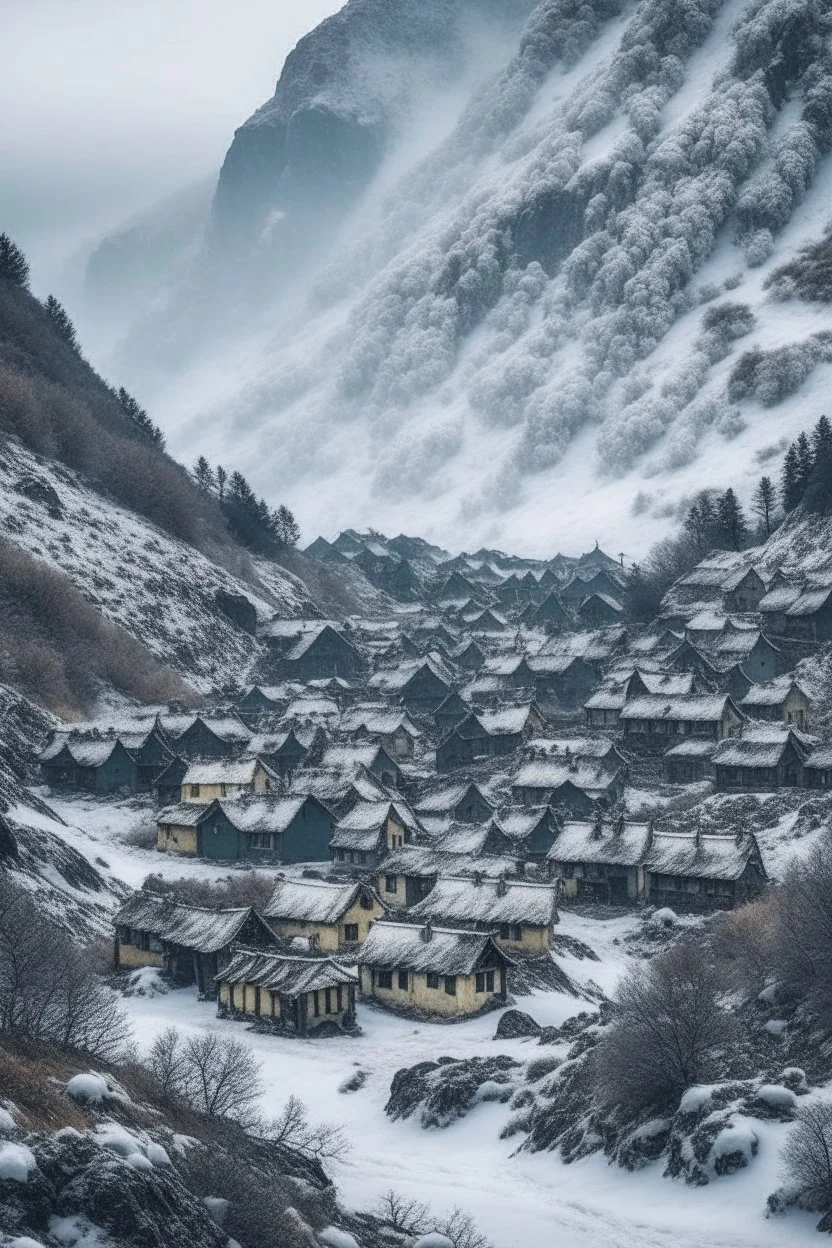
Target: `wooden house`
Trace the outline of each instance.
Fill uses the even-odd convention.
[[[785,611],[784,630],[786,637],[817,642],[824,642],[832,640],[832,585],[809,583],[791,605]]]
[[[383,746],[371,742],[365,744],[339,743],[329,743],[320,758],[320,768],[352,776],[362,766],[385,785],[393,789],[400,789],[403,778],[398,764]]]
[[[253,946],[267,948],[275,944],[273,933],[264,920],[250,907],[218,910],[186,905],[171,898],[145,890],[138,890],[129,897],[115,915],[114,963],[116,970],[130,970],[146,966],[159,967],[179,985],[196,984],[200,994],[215,996],[215,975],[230,960],[232,946],[240,942]]]
[[[278,714],[288,700],[285,696],[286,686],[266,686],[256,685],[248,688],[235,704],[235,710],[247,725],[265,716],[272,716]]]
[[[597,686],[599,679],[596,669],[583,656],[566,654],[538,655],[529,658],[527,662],[535,680],[535,696],[540,702],[554,701],[566,708],[581,706]]]
[[[306,729],[292,727],[276,732],[255,733],[249,744],[249,752],[260,759],[269,769],[279,776],[289,778],[308,760],[311,750],[318,744],[322,750],[326,740],[325,729],[312,727]]]
[[[749,833],[708,835],[697,832],[653,832],[644,860],[645,876],[645,900],[654,905],[681,910],[729,909],[756,896],[765,886],[768,878],[755,837]]]
[[[378,890],[388,906],[399,908],[410,907],[427,896],[440,876],[473,876],[478,874],[485,878],[496,879],[520,875],[520,862],[511,855],[482,854],[475,859],[467,852],[457,853],[439,849],[432,845],[411,844],[389,853],[379,866]],[[477,832],[479,828],[473,825],[465,825]]]
[[[713,740],[688,737],[672,746],[663,756],[663,772],[666,782],[675,784],[700,782],[714,778],[713,758],[717,745]]]
[[[782,723],[803,730],[809,728],[811,715],[811,700],[801,685],[790,675],[785,675],[764,683],[751,685],[739,705],[741,712],[752,718]]]
[[[696,675],[690,672],[672,673],[659,673],[645,672],[635,668],[625,679],[611,681],[595,691],[584,704],[588,727],[597,728],[612,728],[618,725],[621,711],[629,698],[645,695],[663,695],[672,696],[685,695],[700,691]]]
[[[757,608],[763,622],[763,631],[769,636],[783,637],[786,633],[786,612],[801,597],[804,585],[802,578],[793,578],[778,568],[769,582],[766,594],[760,599]]]
[[[583,798],[572,798],[575,791],[589,798],[592,808],[597,802],[609,807],[623,799],[627,773],[624,758],[616,751],[609,757],[583,756],[576,754],[566,757],[555,755],[530,759],[522,763],[512,781],[512,792],[515,800],[527,806],[534,807],[551,804],[555,809],[562,807],[575,814],[586,807]]]
[[[432,847],[440,853],[467,856],[474,860],[485,855],[489,857],[511,855],[517,852],[514,840],[505,833],[495,818],[480,824],[453,823],[435,839],[431,841]]]
[[[598,592],[593,592],[581,601],[577,609],[578,619],[586,626],[594,628],[620,623],[623,618],[623,608],[620,602],[610,594]]]
[[[471,672],[478,672],[485,662],[486,655],[476,640],[472,639],[455,655],[454,660],[457,666],[464,671]]]
[[[471,706],[457,692],[451,692],[448,696],[433,713],[433,722],[440,739],[446,736],[473,712]]]
[[[363,656],[346,636],[330,624],[325,623],[313,632],[303,635],[282,659],[282,672],[287,678],[305,683],[312,679],[339,676],[349,679],[363,677],[366,665]]]
[[[768,791],[784,787],[797,787],[803,784],[803,768],[812,743],[797,730],[781,724],[766,724],[745,728],[742,737],[722,741],[717,745],[713,757],[717,788],[721,790],[748,791]]]
[[[411,713],[418,715],[431,715],[445,700],[452,691],[452,679],[444,665],[439,662],[436,657],[432,656],[419,662],[403,683],[399,692],[402,702]]]
[[[651,695],[636,697],[627,702],[620,712],[620,721],[626,738],[661,740],[671,736],[704,736],[718,741],[738,733],[744,721],[744,717],[728,696],[720,694],[692,694],[669,697],[662,695]]]
[[[339,882],[310,879],[278,877],[273,893],[264,910],[264,916],[273,932],[280,938],[304,937],[308,939],[315,950],[332,951],[360,945],[365,939],[374,922],[385,915],[387,908],[373,889],[364,882]]]
[[[512,855],[524,862],[543,862],[560,828],[560,820],[551,806],[543,805],[513,805],[502,808],[486,825],[490,834],[497,830],[502,836],[502,842],[487,841],[481,852]]]
[[[740,568],[726,576],[722,583],[723,603],[726,611],[744,613],[756,612],[766,592],[766,583],[755,567]]]
[[[284,1034],[306,1037],[318,1033],[350,1031],[354,1028],[357,975],[352,969],[331,958],[301,957],[256,949],[236,948],[231,960],[216,976],[219,1016],[252,1021]]]
[[[184,759],[179,756],[174,756],[168,765],[155,777],[152,788],[157,805],[164,807],[180,803],[182,782],[190,764]]]
[[[451,770],[483,758],[502,757],[512,753],[533,737],[546,730],[546,722],[535,704],[531,703],[497,710],[483,710],[473,713],[460,723],[436,749],[436,765],[439,772]]]
[[[783,652],[761,632],[755,629],[740,629],[727,627],[716,642],[707,652],[717,668],[725,668],[738,663],[747,677],[754,682],[768,681],[782,672],[785,662]]]
[[[545,953],[550,949],[552,928],[558,921],[555,886],[547,883],[538,883],[500,878],[495,880],[477,874],[463,877],[439,877],[435,885],[425,898],[410,909],[409,917],[419,921],[430,920],[434,925],[494,933],[499,944],[510,951],[531,954]]]
[[[547,855],[551,877],[561,879],[564,898],[581,901],[590,900],[611,904],[639,901],[645,888],[643,866],[650,838],[650,824],[636,823],[619,818],[608,821],[598,816],[590,820],[566,822]]]
[[[330,843],[330,853],[333,861],[363,866],[376,866],[387,853],[413,841],[418,832],[418,826],[406,803],[384,799],[379,801],[363,801],[357,803],[339,819],[335,826]]]
[[[175,739],[174,746],[176,754],[189,759],[216,759],[238,757],[247,749],[252,733],[237,716],[196,716]]]
[[[535,627],[541,627],[549,631],[553,632],[569,628],[572,622],[571,616],[556,590],[552,589],[540,603],[534,606],[528,622]]]
[[[71,734],[57,733],[39,758],[42,781],[54,788],[69,788],[85,791],[101,796],[120,792],[136,793],[145,787],[141,770],[134,756],[116,736],[92,735],[78,738]]]
[[[372,739],[384,748],[389,757],[397,761],[410,760],[414,755],[416,743],[423,734],[403,708],[390,707],[385,704],[359,704],[343,714],[339,727],[340,732],[348,734],[355,740]]]
[[[476,599],[481,595],[481,590],[461,572],[456,570],[450,573],[435,595],[436,602],[442,606],[458,606],[467,601]]]
[[[803,782],[805,787],[811,789],[827,789],[832,788],[832,746],[825,743],[813,747],[804,762],[803,767]]]
[[[291,864],[302,862],[323,862],[329,859],[329,846],[335,821],[331,811],[313,795],[292,795],[288,796],[263,796],[216,802],[210,807],[205,820],[199,824],[200,854],[209,858],[247,860],[255,862]]]
[[[718,673],[717,689],[729,696],[736,705],[742,709],[741,703],[749,691],[754,687],[754,683],[745,672],[741,663],[735,663]]]
[[[689,640],[685,639],[666,656],[666,665],[668,670],[690,672],[695,674],[701,679],[705,686],[713,688],[719,687],[722,674],[715,664],[714,657],[706,655]]]
[[[210,803],[216,799],[267,793],[278,784],[278,776],[258,757],[239,759],[219,759],[208,762],[192,762],[182,778],[181,802]]]
[[[512,963],[490,934],[434,927],[430,922],[419,924],[379,921],[373,927],[358,954],[361,994],[390,1009],[451,1018],[469,1017],[505,1003],[507,996],[507,972]]]
[[[435,830],[446,830],[450,822],[481,823],[493,814],[495,807],[475,782],[464,782],[435,785],[420,795],[415,807],[416,816],[425,827]]]

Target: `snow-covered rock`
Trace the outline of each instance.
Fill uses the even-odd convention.
[[[31,1149],[20,1143],[5,1141],[0,1143],[0,1180],[4,1180],[22,1183],[27,1181],[31,1172],[36,1166],[36,1159]]]

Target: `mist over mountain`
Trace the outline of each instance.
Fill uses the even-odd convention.
[[[808,0],[658,2],[435,0],[390,6],[381,0],[352,0],[302,40],[286,61],[274,96],[239,128],[229,146],[207,221],[193,220],[143,306],[141,287],[117,357],[119,372],[152,404],[176,453],[185,457],[197,431],[210,456],[233,460],[264,493],[285,496],[302,514],[307,532],[358,521],[387,530],[415,528],[434,540],[499,541],[536,554],[568,531],[571,545],[612,540],[625,521],[633,556],[673,521],[702,484],[750,491],[762,466],[821,412],[830,353],[823,279],[832,125],[832,70],[825,8]],[[107,281],[107,258],[98,250],[90,290]],[[793,264],[807,244],[816,251]]]

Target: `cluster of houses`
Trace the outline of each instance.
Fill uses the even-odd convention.
[[[648,774],[671,795],[683,784],[734,792],[832,788],[832,747],[812,734],[813,699],[800,670],[832,632],[822,588],[751,563],[752,552],[714,555],[674,586],[650,628],[624,624],[622,568],[597,548],[579,560],[517,561],[490,551],[452,559],[416,540],[349,533],[330,543],[318,538],[307,554],[356,566],[397,599],[382,618],[274,620],[260,627],[263,655],[258,680],[204,709],[154,708],[60,728],[40,758],[47,784],[97,794],[152,794],[156,802],[157,848],[163,853],[286,868],[264,913],[201,911],[146,892],[131,897],[117,919],[116,958],[118,966],[158,965],[218,999],[219,1007],[305,1035],[327,1023],[346,1028],[354,1023],[356,996],[437,1016],[463,1017],[505,1000],[516,967],[524,958],[548,957],[557,903],[651,904],[684,909],[727,908],[759,892],[768,877],[751,827],[720,836],[666,829],[628,817],[627,785]]]

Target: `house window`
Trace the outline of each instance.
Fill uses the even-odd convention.
[[[200,784],[190,784],[190,791],[191,797],[200,797]]]
[[[225,783],[220,783],[220,793],[221,797],[227,797],[227,787]]]
[[[249,847],[252,849],[273,849],[273,837],[271,833],[251,833],[249,836]]]
[[[426,976],[427,988],[432,989],[439,989],[439,974],[429,972]]]
[[[354,943],[358,942],[359,936],[359,929],[357,923],[344,924],[344,939],[346,943]]]
[[[400,970],[398,973],[398,988],[403,991],[407,991],[409,984],[409,976],[407,970]]]
[[[392,989],[392,971],[380,970],[378,973],[378,984],[379,988],[388,989]]]
[[[476,973],[476,993],[490,992],[494,991],[495,978],[493,970]]]
[[[360,907],[365,910],[371,910],[373,907],[373,900],[369,895],[363,894],[360,898]]]
[[[394,875],[385,875],[385,891],[388,893],[397,893],[397,877]]]
[[[320,1012],[319,992],[316,989],[313,994],[313,1002],[314,1016],[319,1018]]]
[[[447,995],[455,996],[457,991],[457,981],[456,976],[444,976],[444,990]]]
[[[334,1012],[332,1008],[332,998],[331,994],[332,990],[329,988],[325,988],[325,1013],[330,1014]]]

